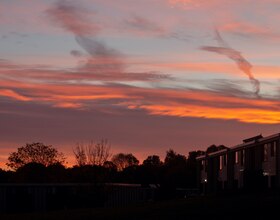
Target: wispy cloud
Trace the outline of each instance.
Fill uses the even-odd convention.
[[[252,65],[242,56],[240,52],[228,46],[222,38],[219,33],[217,29],[216,32],[216,39],[220,45],[220,47],[209,46],[205,46],[201,47],[201,49],[206,51],[218,53],[226,56],[236,62],[237,65],[239,69],[245,73],[249,78],[254,88],[256,96],[259,96],[260,88],[260,82],[254,76],[251,70],[252,69]]]
[[[55,23],[62,27],[66,30],[78,36],[82,35],[83,36],[89,35],[93,35],[99,32],[100,28],[94,22],[90,22],[89,15],[90,12],[84,8],[82,8],[80,4],[76,3],[65,0],[58,0],[54,5],[54,6],[47,10],[47,13],[53,21]]]
[[[165,34],[166,30],[150,20],[141,16],[137,15],[134,15],[128,18],[129,19],[124,20],[125,27],[136,31],[136,33],[142,33],[146,34],[150,32],[151,33],[157,35],[161,35]]]
[[[83,53],[81,51],[75,50],[71,50],[70,53],[72,56],[77,57],[78,57],[78,58],[83,56]]]
[[[271,29],[271,28],[264,26],[263,26],[249,22],[243,21],[232,21],[230,22],[226,22],[226,23],[219,26],[219,29],[223,31],[231,33],[237,35],[249,38],[257,38],[263,40],[277,40],[277,42],[280,38],[280,33],[276,31],[276,32]]]
[[[84,77],[99,80],[138,80],[158,80],[168,76],[160,75],[160,77],[152,71],[145,73],[130,73],[126,71],[126,65],[125,56],[120,52],[115,49],[111,48],[105,43],[98,39],[98,34],[101,30],[95,22],[89,20],[87,11],[79,5],[63,0],[55,2],[54,6],[47,10],[47,13],[52,20],[67,31],[74,34],[77,44],[88,53],[88,58],[85,64],[77,69],[75,75],[79,74]],[[72,51],[72,55],[79,56],[82,54],[76,51]]]
[[[84,69],[99,73],[106,72],[112,72],[112,70],[116,73],[123,71],[121,67],[122,63],[119,52],[115,50],[110,48],[102,42],[95,39],[98,32],[99,32],[100,28],[98,28],[94,21],[90,21],[87,15],[88,12],[79,5],[70,2],[65,0],[58,0],[54,6],[47,11],[50,17],[54,22],[58,24],[67,31],[74,34],[76,41],[89,55],[88,61]]]
[[[137,36],[145,36],[143,37],[151,36],[163,39],[175,39],[181,41],[185,41],[189,42],[193,37],[190,33],[186,33],[183,31],[178,31],[170,29],[166,27],[162,26],[155,22],[150,19],[137,15],[133,15],[123,21],[125,30],[131,33],[134,33],[136,37]]]
[[[133,110],[142,110],[148,114],[165,115],[177,117],[213,118],[258,123],[278,123],[279,101],[263,97],[261,100],[247,95],[238,85],[227,81],[213,81],[201,79],[200,84],[203,88],[195,89],[188,85],[184,87],[170,87],[153,83],[154,81],[167,82],[174,79],[168,75],[150,71],[136,73],[128,71],[126,57],[121,51],[115,49],[99,39],[100,33],[104,30],[89,15],[88,11],[72,1],[57,1],[46,13],[53,23],[74,36],[77,43],[84,52],[72,49],[71,54],[80,59],[86,58],[86,61],[76,68],[60,69],[50,67],[30,66],[21,65],[4,60],[0,60],[0,94],[2,98],[8,98],[12,100],[44,104],[55,108],[76,109],[90,111],[101,106],[108,112],[114,112],[115,106],[120,107],[122,111]],[[248,75],[255,88],[254,92],[259,96],[259,82],[251,72],[252,65],[236,50],[229,47],[217,32],[217,37],[220,47],[202,47],[203,50],[223,54],[236,62],[238,68]],[[226,63],[221,67],[217,62],[211,66],[200,63],[184,63],[180,64],[172,63],[166,65],[162,64],[157,65],[167,69],[166,73],[176,69],[184,70],[208,72],[207,68],[215,72],[223,72],[229,67]],[[128,26],[168,36],[172,31],[166,31],[149,19],[137,15],[126,21]],[[238,113],[229,114],[237,109]],[[152,67],[158,67],[154,62]],[[178,77],[177,81],[184,81]],[[236,70],[231,69],[231,73]],[[247,114],[251,111],[252,115]]]
[[[183,88],[176,88],[146,87],[126,86],[119,83],[103,83],[99,85],[90,84],[90,83],[85,84],[77,78],[76,83],[71,83],[66,81],[66,72],[64,80],[47,80],[48,76],[43,80],[41,75],[62,75],[58,72],[41,71],[37,68],[37,75],[34,75],[35,71],[30,79],[22,77],[31,70],[23,72],[14,68],[9,69],[9,73],[14,76],[10,79],[2,78],[7,72],[7,67],[3,70],[0,69],[0,87],[1,85],[0,96],[3,98],[22,102],[39,103],[57,108],[76,109],[88,112],[99,109],[114,114],[116,106],[122,107],[122,111],[117,110],[118,114],[126,109],[135,110],[144,110],[147,114],[162,115],[177,117],[208,118],[212,119],[235,120],[243,122],[271,124],[279,123],[279,103],[278,99],[265,98],[259,99],[252,98],[234,84],[227,84],[226,80],[220,82],[216,81],[211,82],[207,81],[208,89],[206,86],[205,90],[191,89],[187,87]]]
[[[164,63],[154,63],[150,64],[151,67],[158,68],[167,71],[171,71],[173,70],[177,71],[182,72],[182,74],[186,75],[189,73],[198,72],[202,73],[209,74],[213,73],[222,75],[229,74],[235,77],[238,70],[238,66],[235,66],[229,63],[219,62],[172,62],[170,63],[166,62]],[[256,78],[267,79],[272,79],[276,80],[279,79],[279,74],[280,70],[279,66],[273,65],[274,66],[268,65],[263,65],[258,64],[254,65],[254,73],[256,77]]]
[[[11,98],[19,101],[31,101],[32,99],[32,98],[22,95],[12,90],[8,89],[0,89],[0,96],[5,97]]]

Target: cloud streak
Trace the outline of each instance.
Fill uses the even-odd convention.
[[[0,96],[5,97],[11,98],[15,100],[22,101],[31,101],[32,99],[32,98],[22,95],[12,90],[8,89],[0,89]]]
[[[65,0],[58,0],[53,7],[50,8],[46,11],[52,21],[66,30],[78,36],[83,35],[81,36],[92,35],[97,33],[101,30],[100,29],[95,23],[91,22],[90,23],[89,15],[90,13],[86,10],[76,3]]]
[[[240,70],[244,72],[248,77],[252,84],[254,88],[254,93],[255,93],[257,97],[259,97],[260,87],[260,82],[254,76],[251,70],[252,69],[252,65],[242,56],[240,52],[228,46],[227,44],[222,38],[217,29],[216,32],[216,39],[220,45],[220,47],[209,46],[205,46],[201,47],[201,49],[207,51],[216,53],[221,54],[226,56],[235,62]]]
[[[74,34],[76,41],[90,56],[87,63],[85,67],[89,70],[100,72],[107,71],[111,72],[113,70],[117,72],[122,71],[121,65],[121,59],[119,59],[120,54],[116,51],[107,47],[108,46],[101,42],[96,39],[97,34],[100,30],[94,22],[90,22],[88,16],[88,12],[84,9],[77,5],[65,0],[60,0],[55,3],[55,5],[47,11],[47,13],[53,22],[57,24],[63,28],[67,31]],[[95,37],[91,40],[90,37]]]
[[[193,36],[188,33],[187,35],[184,31],[176,31],[168,30],[166,27],[159,25],[155,22],[151,20],[141,16],[137,15],[134,15],[123,21],[123,23],[126,30],[135,34],[139,37],[139,35],[144,37],[151,36],[151,35],[158,38],[165,39],[174,39],[180,41],[187,41],[187,42],[194,38],[193,37]]]
[[[126,86],[117,82],[113,83],[103,83],[99,85],[89,84],[91,83],[84,84],[81,80],[84,76],[76,79],[76,83],[71,83],[67,80],[68,72],[60,80],[51,77],[63,75],[57,71],[34,69],[32,72],[30,69],[23,71],[18,65],[6,64],[9,62],[3,62],[4,69],[0,69],[0,99],[18,103],[18,102],[29,103],[32,105],[39,104],[50,106],[54,108],[75,109],[85,112],[98,111],[105,111],[109,114],[121,114],[127,110],[136,111],[140,110],[144,111],[148,114],[177,117],[235,120],[248,123],[275,124],[279,123],[280,102],[276,99],[254,99],[249,97],[236,87],[222,86],[227,81],[223,81],[217,86],[215,83],[210,89],[205,87],[205,90],[191,89],[187,87],[170,89],[157,87],[146,87]],[[9,72],[10,79],[5,78],[7,71]],[[27,79],[26,75],[32,73]]]
[[[142,33],[143,31],[145,35],[147,33],[149,32],[157,35],[161,35],[165,34],[166,30],[148,19],[138,15],[134,15],[124,21],[125,28],[126,27],[136,31],[138,33]]]
[[[149,114],[164,115],[179,117],[187,117],[225,119],[231,119],[244,122],[263,123],[279,123],[277,111],[279,111],[279,103],[275,100],[256,100],[244,95],[244,91],[239,90],[235,85],[223,87],[220,82],[212,87],[203,87],[204,89],[194,89],[188,86],[169,89],[163,88],[157,84],[152,84],[153,80],[170,80],[170,77],[152,72],[135,73],[126,71],[127,65],[124,55],[97,38],[102,31],[97,23],[92,22],[88,11],[69,1],[62,0],[56,2],[47,12],[51,20],[57,25],[69,33],[73,34],[77,43],[88,55],[86,62],[77,68],[64,70],[16,65],[0,59],[0,70],[1,96],[7,98],[18,101],[43,103],[57,108],[91,110],[100,106],[106,106],[106,110],[117,106],[123,109],[143,110]],[[228,46],[217,32],[217,37],[220,47],[202,47],[203,50],[225,55],[236,62],[239,69],[246,73],[254,86],[256,95],[259,95],[259,82],[251,72],[252,65],[237,51]],[[153,32],[166,33],[154,23],[140,17],[134,17],[128,24],[138,29],[143,29]],[[178,65],[178,68],[200,69],[198,65]],[[79,59],[85,55],[74,49],[71,54]],[[122,81],[142,81],[141,84],[133,84],[125,85]],[[234,110],[238,109],[240,113],[230,114]],[[257,113],[263,114],[265,118],[261,116],[257,117]],[[252,116],[248,116],[248,111],[252,111]],[[215,67],[219,68],[217,64],[212,67],[216,71]],[[172,65],[170,69],[177,69]]]
[[[111,80],[130,81],[130,80],[143,81],[167,79],[169,76],[161,74],[157,74],[151,71],[144,73],[130,73],[126,71],[127,65],[125,61],[125,56],[120,52],[108,46],[103,42],[97,39],[98,37],[98,33],[103,30],[94,22],[89,20],[89,12],[77,5],[65,0],[60,0],[55,3],[53,7],[47,10],[47,13],[52,21],[70,33],[74,34],[77,44],[87,52],[89,56],[85,64],[79,67],[74,74],[69,74],[68,77],[72,75],[78,75],[83,76],[86,78],[109,81]],[[81,57],[81,53],[72,50],[71,54],[77,57]]]

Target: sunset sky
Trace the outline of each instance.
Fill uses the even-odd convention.
[[[73,164],[72,151],[77,142],[85,142],[107,138],[111,143],[113,153],[121,152],[134,154],[141,160],[152,154],[160,155],[162,159],[169,148],[186,155],[193,150],[205,150],[210,144],[223,144],[229,147],[239,143],[242,139],[259,134],[267,135],[279,132],[280,112],[280,62],[280,31],[279,20],[280,0],[105,0],[0,0],[0,166],[4,167],[8,154],[28,142],[41,142],[52,145],[65,153],[70,164]]]

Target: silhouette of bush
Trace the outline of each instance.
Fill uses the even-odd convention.
[[[15,180],[16,182],[33,183],[43,183],[47,181],[47,169],[43,164],[32,162],[33,163],[29,163],[19,168],[16,173],[15,178],[16,176]]]

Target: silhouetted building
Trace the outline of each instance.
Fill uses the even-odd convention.
[[[280,141],[280,133],[265,137],[259,135],[246,139],[240,144],[227,149],[219,150],[215,152],[207,153],[205,155],[197,157],[198,167],[198,180],[199,186],[202,192],[207,193],[217,192],[226,190],[243,189],[248,189],[246,190],[265,188],[280,187],[280,153],[279,149]]]

